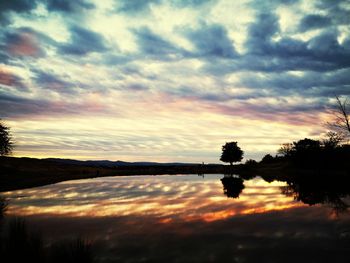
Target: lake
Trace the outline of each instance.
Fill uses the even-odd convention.
[[[307,185],[294,182],[268,182],[260,177],[242,179],[238,176],[216,175],[161,175],[159,176],[121,176],[69,181],[41,187],[2,193],[9,203],[5,219],[9,220],[14,217],[24,218],[30,229],[41,233],[46,244],[61,240],[80,237],[91,242],[97,262],[334,262],[350,262],[350,216],[346,204],[350,204],[348,192],[321,189],[311,190]]]

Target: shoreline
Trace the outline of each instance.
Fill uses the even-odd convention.
[[[350,181],[350,170],[346,169],[338,169],[335,166],[330,169],[323,169],[320,167],[298,168],[285,161],[280,161],[272,163],[240,164],[233,165],[207,164],[159,165],[131,166],[133,165],[109,167],[73,164],[62,163],[44,159],[8,157],[0,157],[0,192],[12,191],[58,183],[64,181],[116,176],[163,175],[198,174],[237,174],[244,178],[251,178],[259,175],[267,181],[271,182],[275,180],[281,181],[285,181],[303,178],[308,179],[331,180],[337,178],[343,180]]]
[[[101,166],[94,166],[70,164],[63,164],[58,162],[33,158],[0,157],[0,170],[2,171],[0,177],[0,192],[12,191],[42,186],[70,180],[86,179],[111,176],[127,176],[150,175],[163,175],[167,174],[171,175],[184,174],[232,174],[241,172],[242,165],[235,165],[231,166],[227,165],[211,164],[205,165],[201,164],[195,165],[162,165],[132,166],[107,167]]]

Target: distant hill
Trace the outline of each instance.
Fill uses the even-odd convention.
[[[0,156],[0,192],[15,190],[61,182],[66,180],[83,179],[107,176],[122,176],[145,175],[158,175],[165,174],[169,175],[190,174],[239,174],[243,165],[234,165],[234,166],[214,164],[169,163],[145,162],[129,162],[101,160],[99,161],[83,161],[68,159],[51,158],[45,159],[40,159],[25,157],[8,157]]]
[[[117,167],[134,166],[132,167],[139,166],[179,166],[194,165],[198,165],[198,163],[169,163],[147,162],[126,162],[122,161],[96,160],[91,160],[83,161],[71,159],[49,158],[45,158],[47,159],[42,159],[44,160],[65,164],[71,164],[84,166],[103,167]]]

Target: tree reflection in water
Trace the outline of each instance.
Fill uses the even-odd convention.
[[[349,206],[344,199],[350,195],[349,180],[346,175],[342,175],[338,176],[329,174],[305,174],[301,175],[294,175],[289,177],[286,181],[287,185],[282,187],[281,188],[282,193],[288,196],[293,196],[295,200],[300,201],[306,204],[311,205],[322,204],[331,206],[334,212],[337,214],[344,212],[348,209]]]
[[[244,188],[244,183],[243,185],[244,180],[240,177],[236,175],[229,174],[225,174],[223,178],[221,178],[221,181],[223,185],[223,190],[225,195],[230,198],[238,198],[240,194]]]
[[[44,235],[44,248],[40,247],[40,242],[31,243],[32,238],[22,239],[25,245],[16,241],[10,254],[12,263],[15,256],[29,258],[26,253],[19,254],[19,250],[34,247],[36,251],[43,251],[46,262],[78,262],[76,254],[85,262],[96,260],[101,263],[118,262],[153,262],[178,262],[238,262],[254,263],[259,262],[276,262],[293,263],[297,262],[348,263],[350,238],[349,229],[350,215],[344,213],[335,220],[329,216],[329,208],[322,206],[309,207],[295,202],[281,194],[281,176],[269,176],[269,184],[249,174],[243,175],[216,175],[200,178],[196,175],[181,177],[135,177],[83,180],[79,182],[53,185],[49,187],[38,189],[33,202],[33,192],[22,192],[21,196],[28,194],[28,200],[15,200],[16,194],[6,196],[12,198],[6,216],[10,217],[14,207],[38,205],[39,208],[54,207],[58,204],[62,205],[59,209],[75,203],[77,207],[84,206],[87,198],[82,195],[89,194],[89,203],[98,204],[91,209],[103,210],[103,203],[110,202],[113,212],[120,206],[124,205],[134,213],[123,214],[122,209],[113,214],[98,216],[92,213],[83,214],[81,209],[78,217],[73,214],[31,214],[24,219],[28,221],[28,227],[39,227]],[[283,176],[286,187],[282,188],[283,193],[307,204],[334,203],[349,195],[347,180],[332,176],[324,177],[303,175]],[[60,241],[67,237],[75,237],[82,233],[94,243],[77,241],[61,245]],[[8,245],[10,236],[6,235],[2,241]],[[45,195],[52,192],[61,193],[54,197]],[[3,263],[6,253],[2,253],[0,260]],[[17,228],[23,229],[23,224],[17,224]],[[73,193],[77,194],[70,198],[66,196]],[[22,235],[18,235],[15,240],[19,240]],[[227,198],[223,197],[222,188]],[[29,238],[27,231],[22,231]],[[269,206],[273,209],[263,209]]]
[[[287,196],[294,197],[294,199],[310,206],[320,204],[327,205],[331,207],[336,215],[340,213],[346,212],[350,205],[343,199],[345,199],[350,196],[350,188],[348,187],[350,180],[347,175],[334,175],[323,173],[305,173],[301,174],[291,174],[283,178],[287,178],[283,180],[278,177],[269,176],[264,180],[269,183],[276,180],[286,182],[286,186],[281,186],[281,193]],[[256,176],[225,174],[221,180],[223,187],[224,194],[230,198],[238,198],[244,188],[244,181],[248,181],[254,178]]]

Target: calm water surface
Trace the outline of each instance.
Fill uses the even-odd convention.
[[[296,195],[287,187],[285,182],[273,182],[269,183],[258,177],[248,180],[220,175],[207,175],[203,177],[196,175],[162,176],[142,176],[114,177],[69,181],[47,186],[3,193],[9,201],[7,218],[16,217],[25,218],[31,228],[41,232],[49,242],[59,239],[75,237],[82,237],[91,241],[94,245],[95,253],[99,262],[296,262],[350,262],[350,215],[344,207],[339,208],[339,203],[334,205],[330,197],[322,198],[330,202],[318,202],[313,199],[308,204],[295,200]],[[338,198],[342,205],[349,203],[347,196]],[[312,193],[307,200],[316,196]]]

